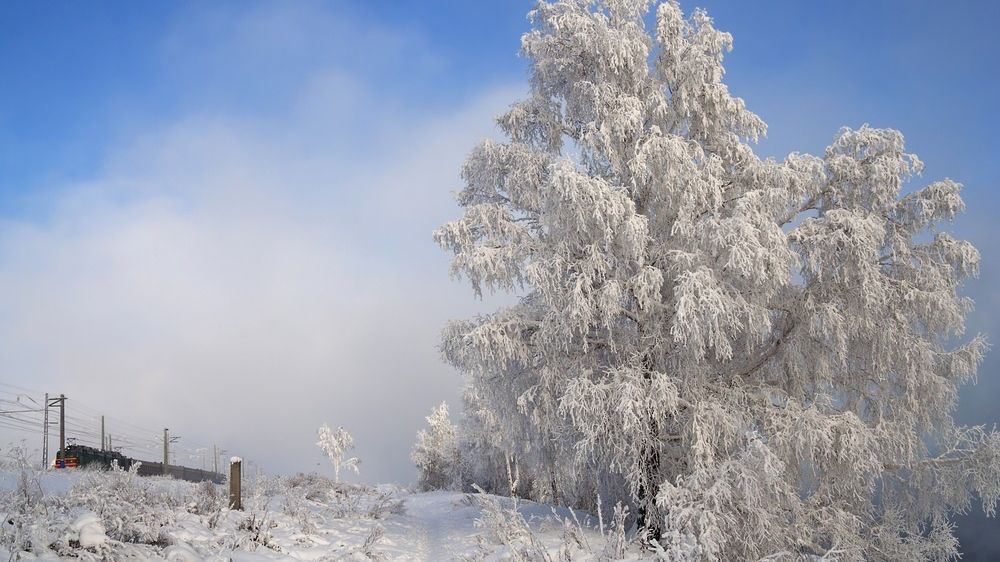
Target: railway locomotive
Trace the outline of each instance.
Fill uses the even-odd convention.
[[[131,468],[134,464],[138,464],[137,474],[141,476],[170,476],[175,478],[193,482],[209,481],[220,484],[225,482],[225,476],[216,472],[173,465],[168,465],[165,471],[162,463],[136,460],[124,455],[119,452],[102,450],[87,446],[73,444],[66,447],[62,455],[58,455],[53,462],[53,468],[60,469],[70,469],[86,467],[109,469],[115,461],[120,468],[127,470]]]

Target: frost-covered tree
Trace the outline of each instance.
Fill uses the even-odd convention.
[[[335,473],[335,482],[340,482],[339,475],[342,468],[352,469],[356,474],[359,470],[360,460],[355,457],[345,458],[346,454],[354,447],[353,438],[342,426],[333,431],[325,422],[318,430],[319,440],[317,444],[329,458]]]
[[[422,490],[455,489],[461,486],[461,473],[456,426],[450,420],[447,403],[443,402],[425,418],[429,428],[418,430],[417,440],[410,456],[418,470],[418,485]]]
[[[523,443],[533,441],[523,435],[524,418],[515,412],[497,413],[495,405],[487,405],[473,385],[467,385],[463,393],[463,417],[458,429],[459,452],[462,462],[462,490],[471,491],[477,486],[498,494],[522,497],[531,496],[542,500],[545,496],[532,489],[530,478],[522,478],[522,473],[531,474],[526,470],[521,470],[526,458],[517,454],[524,451]],[[521,426],[502,426],[504,420],[521,422]]]
[[[452,272],[469,280],[475,291],[519,291],[521,303],[446,328],[442,348],[450,362],[467,373],[484,410],[515,438],[504,443],[532,469],[529,477],[559,501],[579,504],[601,492],[608,505],[619,499],[631,502],[642,526],[670,559],[751,559],[836,555],[841,559],[947,558],[956,552],[948,517],[978,498],[991,514],[1000,494],[1000,436],[981,427],[958,427],[952,420],[958,386],[972,379],[988,345],[982,337],[961,340],[970,300],[957,295],[962,281],[978,272],[977,249],[941,229],[963,209],[959,184],[949,179],[911,188],[922,167],[897,131],[867,127],[841,130],[821,157],[793,153],[782,161],[758,158],[750,145],[767,131],[765,124],[723,85],[723,55],[733,43],[702,10],[685,17],[675,1],[656,5],[653,29],[646,29],[649,0],[559,0],[539,3],[521,47],[531,66],[531,94],[497,119],[507,142],[482,142],[463,166],[462,218],[439,228],[434,239],[454,254]]]

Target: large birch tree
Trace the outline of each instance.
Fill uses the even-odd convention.
[[[463,169],[464,187],[457,196],[465,215],[435,232],[435,239],[454,255],[452,272],[468,280],[477,293],[500,290],[521,294],[521,302],[490,315],[448,325],[442,346],[448,359],[467,374],[481,412],[507,431],[496,450],[518,455],[532,472],[536,497],[581,505],[598,492],[632,504],[650,543],[669,559],[788,559],[835,554],[841,559],[940,559],[956,553],[948,516],[978,500],[991,513],[1000,494],[1000,436],[981,427],[958,427],[951,418],[959,385],[972,379],[987,347],[985,338],[962,335],[970,300],[959,295],[960,283],[977,272],[979,253],[943,229],[963,208],[959,184],[948,179],[915,186],[922,165],[895,129],[842,129],[822,156],[792,154],[781,161],[759,158],[751,145],[766,132],[766,124],[723,84],[723,55],[733,43],[702,10],[685,16],[675,1],[658,4],[647,28],[648,0],[557,0],[538,4],[521,45],[531,67],[530,95],[497,119],[507,142],[485,141],[473,150]]]

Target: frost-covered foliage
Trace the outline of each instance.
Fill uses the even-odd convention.
[[[425,418],[429,428],[418,430],[416,443],[411,453],[411,458],[418,469],[418,485],[421,490],[458,489],[461,485],[461,472],[456,427],[450,420],[447,403],[442,403],[432,411],[431,415]]]
[[[510,507],[503,506],[499,500],[483,495],[476,494],[469,496],[471,502],[481,509],[482,516],[476,521],[477,526],[489,532],[486,539],[502,545],[508,549],[512,560],[527,562],[534,561],[555,562],[546,546],[532,530],[518,508],[516,499]]]
[[[941,228],[963,210],[959,184],[947,179],[913,189],[909,183],[923,168],[898,131],[865,127],[841,130],[822,156],[791,154],[781,162],[756,156],[750,144],[766,132],[766,125],[723,85],[723,56],[733,43],[702,10],[685,17],[676,1],[656,5],[653,29],[646,29],[649,0],[557,0],[541,3],[531,14],[534,27],[521,42],[532,69],[531,94],[497,119],[509,140],[476,146],[463,168],[462,218],[439,228],[434,238],[454,255],[452,272],[469,280],[475,291],[520,291],[521,303],[480,318],[449,324],[442,343],[446,358],[469,375],[471,435],[460,440],[484,457],[469,461],[488,473],[481,483],[500,494],[519,489],[537,499],[589,506],[596,495],[628,502],[664,557],[675,559],[749,559],[834,555],[845,560],[947,558],[956,552],[948,518],[978,497],[991,514],[1000,495],[1000,435],[985,429],[960,427],[951,420],[959,385],[972,379],[988,345],[982,336],[961,341],[970,301],[957,294],[963,280],[978,273],[979,252]]]
[[[355,457],[345,458],[346,454],[354,447],[352,436],[342,427],[332,430],[325,422],[318,430],[319,440],[317,444],[328,456],[334,469],[336,482],[340,481],[339,473],[342,468],[352,469],[356,474],[359,470],[360,460]]]
[[[109,538],[117,541],[131,543],[158,544],[164,542],[160,530],[173,522],[174,512],[188,504],[185,497],[169,493],[174,490],[158,488],[157,481],[138,476],[139,463],[134,463],[127,471],[114,464],[110,470],[87,470],[69,492],[69,496],[75,505],[85,507],[96,514],[101,520]]]
[[[81,469],[68,473],[50,474],[29,466],[26,462],[19,462],[16,467],[8,463],[0,469],[0,477],[14,472],[20,482],[13,491],[0,491],[0,511],[4,512],[6,524],[0,535],[0,546],[9,551],[12,559],[42,555],[54,555],[96,560],[121,560],[145,557],[169,542],[163,531],[176,522],[185,505],[197,505],[199,500],[163,483],[169,479],[137,477],[137,464],[130,470],[123,470],[115,466],[105,471]],[[66,480],[60,483],[63,493],[54,494],[46,490],[54,479]]]
[[[26,447],[22,444],[11,447],[0,459],[0,469],[12,475],[15,481],[13,486],[8,490],[0,490],[0,544],[12,551],[30,550],[39,544],[45,544],[50,540],[46,523],[48,510],[43,501],[43,491],[39,482],[40,470],[28,460]]]
[[[0,530],[0,558],[25,559],[62,557],[89,560],[167,560],[242,559],[236,552],[254,552],[257,559],[367,559],[380,559],[381,523],[405,512],[398,490],[335,483],[331,478],[314,474],[280,477],[252,473],[244,482],[244,511],[229,510],[224,487],[208,482],[197,484],[160,477],[139,477],[134,469],[42,471],[31,465],[16,450],[0,465],[0,514],[5,515]]]
[[[0,529],[0,547],[10,552],[11,559],[19,559],[28,553],[67,556],[86,559],[122,560],[135,556],[137,551],[122,549],[118,545],[164,545],[163,529],[175,521],[176,512],[185,502],[184,497],[158,487],[156,481],[138,478],[136,465],[130,470],[122,470],[115,465],[109,471],[80,470],[74,471],[72,484],[64,483],[65,493],[59,495],[47,494],[42,480],[51,480],[50,475],[25,459],[23,448],[14,448],[0,466],[0,481],[13,474],[16,484],[10,489],[0,488],[0,511],[3,515],[3,525]]]
[[[479,514],[474,525],[485,534],[478,536],[478,554],[464,557],[471,560],[511,559],[528,562],[584,560],[605,562],[627,560],[650,560],[650,552],[629,544],[625,528],[627,509],[619,504],[615,508],[610,526],[606,529],[602,520],[595,521],[589,516],[582,517],[573,510],[548,506],[547,513],[538,511],[543,506],[513,498],[502,498],[485,494],[480,486],[472,485],[477,494],[467,494],[466,502],[478,508]],[[502,549],[497,553],[496,544]]]
[[[458,429],[459,454],[461,459],[462,490],[471,491],[475,485],[496,493],[512,496],[524,495],[513,484],[513,479],[506,468],[511,465],[511,456],[506,449],[509,438],[506,431],[499,424],[499,418],[479,397],[474,386],[470,385],[463,390],[463,416]],[[514,458],[513,467],[519,466]]]

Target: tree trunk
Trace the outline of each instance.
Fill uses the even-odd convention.
[[[658,420],[652,419],[649,426],[651,445],[643,452],[643,465],[645,469],[645,478],[641,480],[638,488],[637,529],[645,536],[645,540],[658,540],[662,532],[662,522],[659,517],[651,517],[650,512],[655,512],[655,502],[659,487],[660,462],[659,439],[660,435]],[[642,358],[645,379],[649,382],[652,378],[653,368],[653,359],[647,351]],[[639,331],[641,337],[645,331],[643,325],[639,323]]]
[[[645,535],[645,540],[659,539],[662,532],[662,522],[659,517],[653,517],[649,512],[655,512],[655,502],[659,486],[658,482],[660,469],[660,456],[659,451],[655,446],[647,449],[643,456],[646,475],[644,482],[640,483],[638,490],[637,521],[637,527],[640,533]],[[658,435],[657,424],[653,421],[653,435]]]

